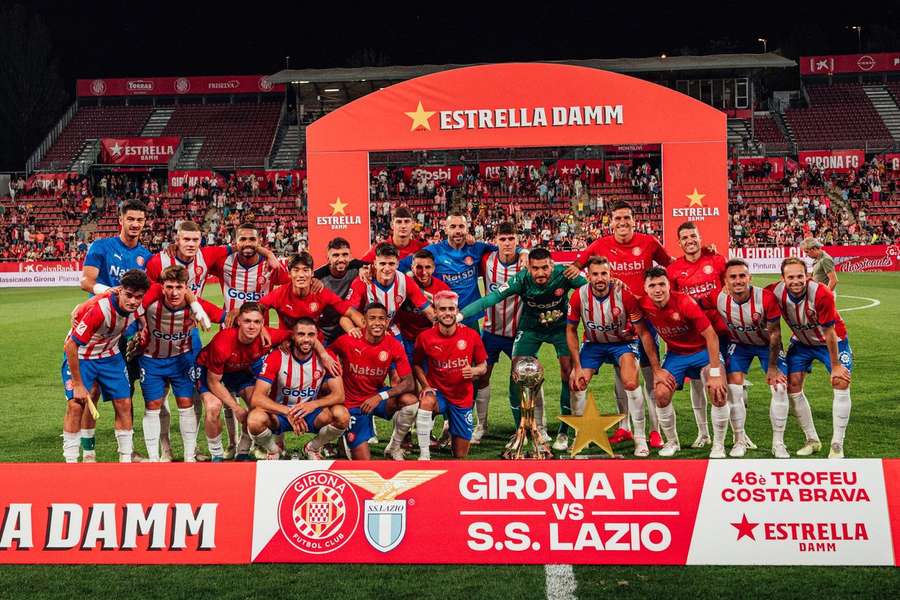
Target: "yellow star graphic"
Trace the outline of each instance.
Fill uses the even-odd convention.
[[[436,111],[425,111],[421,101],[419,101],[416,111],[412,112],[405,112],[406,115],[412,119],[412,123],[410,131],[414,131],[420,126],[427,130],[431,130],[429,119],[434,115]]]
[[[346,215],[344,208],[349,205],[347,203],[343,203],[338,196],[335,202],[328,205],[333,208],[332,216],[340,214],[341,215]]]
[[[686,195],[686,197],[690,199],[689,207],[698,206],[703,206],[702,201],[706,194],[700,194],[695,186],[692,194]]]
[[[588,393],[584,414],[580,416],[568,415],[559,415],[560,420],[573,427],[576,431],[576,437],[570,453],[574,457],[593,442],[605,451],[609,456],[614,456],[606,431],[608,429],[620,422],[626,416],[621,414],[613,415],[600,415],[597,409],[592,395]]]

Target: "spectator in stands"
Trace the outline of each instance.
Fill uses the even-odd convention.
[[[817,238],[809,237],[802,241],[801,247],[807,256],[814,260],[812,272],[812,276],[814,280],[820,283],[827,284],[830,290],[834,291],[838,282],[838,278],[836,274],[833,258],[823,250],[823,245]]]

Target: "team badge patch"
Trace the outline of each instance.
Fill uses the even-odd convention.
[[[138,266],[143,266],[145,262],[145,261],[144,257],[140,256],[139,255],[136,259],[136,262]]]
[[[761,313],[757,312],[753,312],[751,318],[753,322],[758,322],[761,318]]]
[[[474,261],[472,257],[471,256],[467,256],[466,258],[465,256],[464,262],[466,265],[470,266],[472,265]]]
[[[461,339],[462,340],[458,340],[456,345],[459,350],[465,350],[467,346],[467,345],[466,341]]]
[[[403,303],[404,299],[402,296],[398,295],[396,295],[395,298],[395,302],[398,306]]]
[[[621,315],[621,309],[618,307],[612,307],[611,312],[613,317],[616,318]]]
[[[387,352],[383,350],[379,352],[378,356],[378,360],[381,362],[385,362],[388,360],[389,356]]]
[[[681,320],[681,318],[680,313],[676,312],[673,312],[672,317],[673,320],[677,321]]]
[[[632,254],[635,256],[639,256],[642,252],[641,248],[639,247],[634,247],[632,250]]]
[[[293,480],[282,494],[278,507],[279,526],[283,536],[297,549],[310,554],[326,554],[338,549],[351,539],[356,530],[359,514],[359,499],[352,485],[343,477],[330,471],[312,471]]]
[[[713,269],[711,265],[705,265],[703,268],[703,272],[706,274],[711,274],[713,271]]]
[[[315,302],[311,302],[309,305],[309,307],[310,311],[314,312],[318,311],[318,304]]]
[[[562,296],[565,292],[562,288],[559,288],[554,291],[554,295],[558,297]]]

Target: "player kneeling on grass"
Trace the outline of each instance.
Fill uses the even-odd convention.
[[[159,278],[160,284],[154,284],[143,299],[146,327],[141,331],[139,339],[144,353],[138,358],[141,370],[140,382],[145,403],[143,431],[149,462],[160,461],[161,411],[167,391],[167,384],[172,387],[179,413],[179,426],[184,446],[185,462],[195,462],[195,456],[198,421],[193,405],[194,379],[193,342],[197,324],[187,299],[189,272],[183,265],[173,265],[162,269]],[[203,309],[216,322],[222,322],[226,313],[205,299],[197,298]]]
[[[655,396],[659,421],[667,440],[659,455],[665,457],[673,456],[680,448],[676,426],[676,415],[671,402],[675,389],[681,389],[685,378],[702,378],[712,402],[713,440],[710,458],[721,458],[725,457],[724,440],[729,420],[729,409],[717,335],[703,311],[691,297],[678,292],[672,292],[666,270],[660,266],[646,270],[644,286],[645,296],[640,300],[639,305],[645,317],[656,329],[667,345],[666,357],[661,367],[652,336],[642,336],[641,340],[653,368]]]
[[[788,394],[808,441],[796,454],[806,456],[819,451],[821,446],[804,391],[805,376],[812,370],[812,361],[819,361],[828,369],[833,390],[833,435],[828,458],[844,458],[843,444],[851,409],[850,389],[853,354],[848,340],[846,325],[836,309],[834,294],[825,284],[816,282],[808,276],[805,264],[798,258],[788,257],[781,264],[782,281],[770,286],[780,307],[783,317],[793,333],[786,356],[788,371]]]
[[[589,283],[576,290],[570,298],[566,332],[567,343],[573,360],[573,365],[568,384],[573,391],[573,414],[583,414],[586,390],[592,378],[604,363],[612,365],[622,382],[628,402],[629,413],[632,421],[636,456],[649,456],[649,450],[646,439],[643,393],[639,385],[639,336],[650,335],[642,323],[642,315],[636,298],[625,287],[613,285],[609,259],[601,256],[593,256],[586,263]],[[578,348],[578,325],[584,322],[583,344]]]
[[[383,304],[372,302],[363,309],[364,331],[361,338],[349,333],[338,338],[329,348],[338,354],[341,360],[345,394],[345,404],[350,414],[350,426],[347,437],[351,458],[355,460],[370,460],[369,440],[374,436],[374,416],[389,420],[397,413],[391,441],[385,449],[385,455],[397,460],[404,460],[401,444],[415,419],[418,408],[411,371],[402,344],[392,335],[388,334],[389,318],[387,308]],[[390,376],[393,386],[385,386],[385,380]]]
[[[487,369],[487,355],[480,335],[474,330],[457,322],[459,297],[455,292],[441,291],[434,295],[434,301],[437,323],[418,337],[414,350],[414,372],[422,390],[420,394],[416,425],[421,461],[430,459],[430,435],[433,425],[433,411],[440,411],[448,421],[453,455],[457,458],[463,458],[467,455],[474,428],[473,409],[475,380],[485,374]]]
[[[205,425],[208,447],[213,462],[222,462],[224,458],[224,449],[222,445],[220,416],[224,406],[229,406],[240,423],[246,424],[247,412],[231,394],[238,395],[249,405],[256,378],[262,366],[262,360],[273,344],[279,344],[290,336],[290,331],[268,329],[263,325],[264,319],[260,305],[255,302],[246,302],[239,308],[235,326],[221,330],[200,353],[197,362],[199,368],[198,385],[206,412]],[[250,440],[249,435],[241,438],[235,460],[249,460]]]
[[[97,383],[105,401],[111,401],[115,411],[115,431],[120,462],[131,462],[133,447],[133,429],[130,390],[125,361],[119,349],[119,341],[125,330],[133,324],[142,312],[142,301],[151,284],[145,273],[139,270],[129,270],[120,278],[120,287],[108,295],[86,305],[76,324],[67,336],[64,346],[65,357],[62,366],[62,374],[67,404],[63,434],[63,454],[66,462],[77,463],[80,444],[81,416],[90,398],[90,391]]]
[[[248,416],[248,432],[257,445],[266,451],[268,460],[280,458],[280,451],[273,436],[293,431],[299,435],[316,432],[316,437],[305,445],[304,452],[309,459],[322,460],[321,451],[324,445],[335,440],[343,434],[349,425],[349,413],[343,405],[344,395],[342,380],[329,375],[313,350],[318,334],[316,323],[308,317],[300,317],[293,327],[288,349],[278,347],[269,354],[256,381],[251,400],[251,410]]]

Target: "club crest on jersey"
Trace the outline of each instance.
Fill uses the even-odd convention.
[[[378,356],[378,360],[381,362],[385,362],[388,360],[389,356],[387,352],[383,350],[379,352]]]
[[[617,318],[621,313],[621,309],[618,307],[614,307],[611,309],[611,313],[614,318]]]
[[[816,317],[816,312],[814,309],[810,309],[806,311],[807,320],[808,319],[812,321],[815,321]]]
[[[456,345],[459,350],[465,350],[467,346],[467,344],[465,340],[461,339],[457,341]]]
[[[758,312],[753,312],[751,316],[752,321],[756,322],[760,320],[762,315]]]
[[[561,288],[557,288],[559,289],[554,290],[554,295],[558,297],[562,296],[565,292],[566,291]]]
[[[635,256],[639,256],[642,252],[641,248],[639,247],[634,247],[632,250],[632,254]]]
[[[136,257],[136,262],[138,266],[143,266],[145,262],[145,260],[143,256],[140,256]]]
[[[403,296],[397,295],[395,297],[395,304],[399,306],[404,300]]]
[[[335,473],[327,471],[311,471],[296,478],[285,489],[279,501],[278,510],[279,527],[288,542],[300,551],[311,554],[323,554],[335,551],[351,539],[357,527],[359,512],[359,500],[355,490],[347,479]]]
[[[673,312],[672,315],[672,320],[677,321],[681,320],[681,318],[680,313],[676,312]]]
[[[474,261],[472,257],[470,256],[466,256],[463,262],[468,266],[469,266],[473,265]]]
[[[388,552],[398,546],[405,536],[406,528],[407,500],[396,497],[445,473],[445,470],[417,470],[401,470],[389,481],[373,470],[353,470],[341,472],[349,481],[373,494],[372,500],[365,500],[364,531],[366,539],[373,548],[381,552]]]
[[[703,272],[708,275],[709,273],[710,275],[713,271],[713,269],[711,265],[705,265],[703,268]]]
[[[309,307],[310,311],[315,312],[317,312],[319,307],[318,308],[318,304],[315,302],[311,302],[309,305]]]

